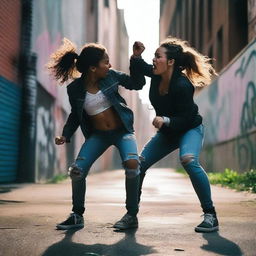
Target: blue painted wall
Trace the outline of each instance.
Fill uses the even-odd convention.
[[[17,174],[18,163],[19,155],[20,128],[21,106],[21,90],[18,86],[4,78],[0,76],[0,183],[8,182],[12,182],[16,180]]]

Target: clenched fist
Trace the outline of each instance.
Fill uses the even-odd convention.
[[[153,121],[152,123],[154,127],[160,129],[164,123],[164,121],[163,117],[159,116],[156,116]]]
[[[63,136],[56,136],[55,139],[55,144],[57,145],[61,145],[65,143],[66,142],[66,138]]]
[[[133,45],[133,55],[136,56],[140,56],[145,49],[145,47],[143,43],[139,41],[135,41]]]

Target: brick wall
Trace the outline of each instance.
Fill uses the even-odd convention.
[[[204,54],[215,59],[214,65],[218,72],[223,69],[248,43],[248,37],[247,4],[246,0],[239,0],[235,1],[231,0],[206,0],[174,1],[162,0],[162,10],[160,20],[160,40],[162,40],[169,35],[175,36],[189,41],[190,44]],[[252,6],[256,0],[250,0]]]
[[[248,17],[249,33],[249,41],[254,40],[252,39],[256,38],[256,0],[248,0]]]
[[[13,82],[16,83],[18,82],[18,63],[20,47],[20,38],[21,16],[21,0],[1,0],[0,7],[0,67],[0,75]]]

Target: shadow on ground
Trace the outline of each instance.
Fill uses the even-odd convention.
[[[6,193],[10,192],[14,189],[17,189],[19,187],[17,186],[12,186],[4,185],[0,185],[0,195],[2,193]]]
[[[243,255],[241,250],[239,246],[233,242],[221,236],[220,236],[218,232],[214,232],[216,233],[203,233],[203,238],[207,240],[208,244],[205,244],[201,246],[201,248],[207,251],[216,253],[220,255],[231,256],[241,256]]]
[[[11,200],[1,200],[0,198],[0,204],[6,204],[19,203],[25,203],[25,201],[21,201]]]
[[[123,232],[124,236],[121,240],[114,244],[109,245],[103,244],[96,244],[88,245],[80,243],[76,243],[72,241],[72,237],[77,230],[70,230],[66,231],[65,236],[60,242],[54,244],[47,249],[41,256],[55,256],[59,255],[64,256],[107,256],[136,256],[147,255],[156,252],[152,246],[147,246],[140,244],[136,242],[136,236],[135,238],[136,229],[132,229],[134,230],[130,230]]]

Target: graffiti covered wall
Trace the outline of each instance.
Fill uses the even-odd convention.
[[[36,147],[36,160],[35,173],[36,181],[42,181],[50,178],[59,173],[65,173],[69,164],[74,160],[74,156],[78,151],[82,143],[75,143],[82,140],[81,132],[78,131],[70,144],[58,146],[54,145],[54,137],[62,134],[62,129],[70,109],[69,103],[66,91],[66,86],[60,86],[52,79],[47,70],[46,65],[49,60],[50,55],[61,45],[61,41],[65,37],[71,40],[77,46],[78,52],[81,46],[86,42],[86,20],[85,13],[87,1],[79,0],[75,1],[63,0],[58,0],[54,1],[48,0],[38,0],[33,2],[33,20],[32,43],[32,51],[36,53],[37,57],[37,67],[36,65],[38,87],[37,110],[37,124]]]
[[[256,42],[253,42],[223,71],[215,82],[199,94],[195,101],[199,104],[200,112],[204,118],[204,123],[206,127],[205,142],[205,148],[202,160],[209,169],[223,170],[225,168],[232,168],[242,172],[252,168],[256,168],[256,78]]]
[[[38,87],[37,110],[37,123],[36,146],[36,171],[35,180],[38,182],[47,180],[58,174],[67,172],[68,166],[70,166],[74,159],[75,144],[73,139],[70,143],[59,146],[55,146],[54,139],[57,134],[61,134],[63,126],[67,117],[67,115],[63,109],[56,105],[53,98],[39,85]]]
[[[54,165],[56,156],[56,152],[53,137],[54,139],[55,125],[53,113],[54,109],[54,103],[53,98],[50,98],[46,91],[42,87],[38,86],[37,112],[37,122],[36,145],[36,180],[39,181],[46,179],[49,179],[54,171]]]
[[[33,51],[37,53],[38,58],[37,65],[37,78],[41,85],[53,96],[59,98],[60,102],[63,102],[60,96],[64,96],[62,92],[63,88],[56,87],[56,82],[51,79],[45,66],[48,61],[50,56],[61,44],[61,40],[65,37],[71,40],[75,44],[77,45],[78,49],[85,43],[86,37],[85,11],[86,7],[86,1],[81,0],[77,0],[75,4],[71,1],[67,0],[57,0],[53,1],[49,0],[39,0],[34,2],[34,7],[33,34],[32,39]],[[64,100],[63,105],[67,105]]]

